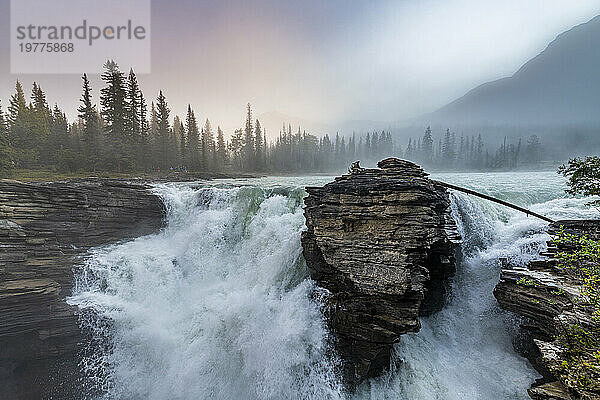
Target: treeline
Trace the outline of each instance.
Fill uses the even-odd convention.
[[[348,139],[338,134],[332,139],[326,134],[320,138],[302,131],[298,129],[297,133],[292,133],[292,128],[288,125],[287,129],[283,127],[276,141],[269,146],[269,165],[274,171],[293,172],[329,172],[347,169],[350,163],[357,160],[361,160],[366,164],[373,164],[383,158],[395,155],[392,137],[390,132],[371,133],[358,137],[355,133]]]
[[[352,161],[361,160],[364,165],[371,165],[388,156],[404,157],[430,168],[449,170],[478,170],[513,169],[522,165],[538,165],[541,160],[541,145],[538,136],[532,135],[525,144],[504,142],[493,153],[488,150],[481,136],[457,136],[448,130],[435,141],[431,129],[427,128],[422,137],[409,140],[405,149],[395,144],[390,132],[382,131],[347,137],[336,134],[334,138],[326,134],[320,137],[284,125],[275,139],[270,142],[259,120],[253,118],[251,106],[247,106],[244,125],[233,132],[228,141],[219,125],[215,130],[209,120],[199,122],[194,111],[189,104],[183,118],[172,115],[165,95],[160,91],[156,99],[149,104],[141,89],[133,69],[125,75],[113,61],[108,61],[104,67],[99,107],[92,101],[92,87],[86,74],[82,75],[82,92],[77,120],[69,123],[64,112],[56,105],[50,108],[43,90],[37,83],[33,83],[30,101],[27,101],[21,83],[17,81],[5,114],[0,103],[0,172],[15,168],[94,172],[103,171],[124,173],[181,171],[188,172],[230,172],[297,173],[331,172],[345,170]]]
[[[83,75],[81,104],[78,109],[78,119],[72,123],[68,122],[64,112],[56,105],[50,111],[44,91],[34,82],[32,91],[31,102],[27,103],[21,83],[17,81],[15,93],[10,99],[6,119],[0,108],[0,119],[5,120],[2,140],[4,167],[31,168],[57,168],[61,170],[78,171],[150,172],[174,168],[190,168],[194,170],[213,171],[225,165],[225,143],[222,130],[218,129],[215,139],[209,120],[200,131],[193,109],[188,107],[185,122],[176,116],[171,123],[171,113],[162,90],[149,106],[132,69],[126,76],[113,61],[108,61],[101,78],[105,85],[100,91],[100,109],[92,102],[92,89],[87,76]]]
[[[489,150],[481,134],[468,136],[462,134],[458,137],[448,129],[435,141],[430,127],[428,127],[422,136],[417,139],[410,138],[404,153],[404,157],[427,167],[443,170],[511,170],[523,166],[534,167],[539,166],[542,160],[542,148],[540,138],[536,135],[531,135],[524,145],[520,138],[514,143],[508,143],[506,137],[494,152]],[[402,152],[398,148],[396,152]]]
[[[291,126],[283,127],[276,139],[270,142],[258,119],[253,118],[251,106],[247,106],[244,126],[234,132],[228,141],[220,127],[214,128],[207,118],[203,124],[198,121],[194,110],[188,105],[184,119],[175,115],[171,120],[171,111],[165,96],[161,90],[155,100],[148,104],[132,69],[127,75],[121,71],[116,63],[109,61],[104,66],[99,108],[92,101],[92,87],[86,74],[82,75],[82,93],[76,122],[68,122],[65,113],[56,104],[51,110],[44,92],[37,83],[33,83],[31,99],[28,103],[22,85],[18,80],[5,116],[0,103],[0,169],[22,168],[31,169],[57,169],[65,171],[111,171],[123,173],[170,171],[201,172],[255,172],[278,173],[327,172],[346,168],[348,164],[358,158],[373,160],[392,154],[393,144],[390,132],[373,133],[359,138],[354,135],[348,139],[337,134],[333,139],[326,135],[320,138],[300,130],[293,134]]]

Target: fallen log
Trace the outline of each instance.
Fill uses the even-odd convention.
[[[512,204],[500,199],[487,195],[477,192],[473,190],[461,187],[436,180],[432,180],[433,182],[449,189],[460,191],[470,195],[473,195],[496,203],[515,209],[524,213],[540,219],[550,223],[556,222],[549,218],[519,206]]]

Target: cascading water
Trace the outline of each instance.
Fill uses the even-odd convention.
[[[314,286],[301,259],[300,235],[304,226],[300,190],[289,192],[287,196],[275,194],[269,197],[263,189],[249,187],[226,189],[209,188],[196,190],[187,187],[163,186],[156,190],[163,198],[168,210],[168,226],[163,232],[126,243],[98,249],[93,252],[77,282],[72,302],[83,308],[91,308],[97,317],[86,319],[92,330],[104,335],[111,345],[100,354],[92,354],[86,361],[91,375],[102,376],[100,389],[107,391],[107,398],[150,399],[337,398],[341,392],[333,371],[334,358],[326,357],[328,349],[327,334],[318,304],[310,299]],[[110,321],[110,332],[106,334],[106,320]]]
[[[460,194],[453,196],[453,213],[464,239],[462,260],[452,281],[451,295],[442,311],[423,319],[421,332],[404,336],[397,346],[395,360],[389,372],[362,385],[354,394],[345,393],[336,374],[338,361],[331,350],[330,340],[308,271],[301,256],[300,235],[305,226],[301,208],[302,186],[325,183],[327,178],[299,178],[279,180],[272,178],[193,188],[188,185],[164,185],[156,188],[168,208],[167,225],[162,232],[127,242],[93,250],[77,278],[74,293],[69,301],[83,309],[82,323],[94,336],[83,365],[91,386],[106,399],[408,399],[527,399],[526,390],[537,376],[528,363],[514,352],[511,340],[515,324],[510,315],[498,309],[491,291],[498,280],[500,256],[524,263],[538,253],[547,237],[542,222]],[[594,212],[583,208],[585,200],[561,198],[561,182],[555,175],[538,173],[517,177],[513,174],[451,174],[435,177],[511,200],[554,218],[595,217]],[[298,189],[285,188],[281,182],[296,184]]]

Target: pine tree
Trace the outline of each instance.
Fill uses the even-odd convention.
[[[167,167],[172,168],[177,166],[179,162],[179,155],[180,157],[179,148],[179,141],[173,125],[173,128],[169,128],[168,134],[167,157]]]
[[[32,167],[35,163],[37,159],[36,144],[35,140],[30,133],[31,131],[30,116],[29,118],[30,110],[27,106],[23,89],[18,79],[15,86],[15,93],[10,99],[8,110],[8,125],[9,131],[8,135],[10,144],[14,151],[15,161],[18,167]]]
[[[2,109],[1,102],[0,104],[0,177],[4,177],[7,176],[9,170],[13,168],[12,157],[12,150],[10,146],[8,135],[8,127],[7,122]]]
[[[31,145],[37,156],[36,163],[48,166],[53,157],[52,150],[52,143],[49,142],[50,132],[50,127],[52,120],[52,113],[48,105],[45,94],[38,84],[34,81],[31,96],[31,103],[29,109],[29,122],[28,126],[29,130],[28,134]]]
[[[142,166],[146,172],[150,171],[152,167],[151,158],[151,151],[150,128],[147,117],[147,105],[143,94],[140,90],[139,95],[139,111],[140,133],[140,142],[137,151],[137,161],[138,165]]]
[[[243,169],[244,145],[244,131],[241,129],[237,129],[234,133],[229,144],[229,152],[231,155],[234,168],[239,169]]]
[[[426,163],[430,163],[433,159],[434,154],[433,153],[433,141],[431,129],[429,125],[425,131],[422,142],[422,147],[423,159]]]
[[[196,118],[192,109],[189,104],[188,106],[186,121],[187,141],[187,145],[188,167],[190,170],[197,171],[200,169],[200,146],[199,129],[197,123]]]
[[[100,103],[102,107],[101,115],[103,116],[105,124],[105,131],[112,146],[110,154],[110,159],[119,173],[131,166],[131,161],[132,163],[128,138],[126,92],[125,78],[123,73],[119,69],[118,65],[114,61],[110,60],[104,64],[105,72],[100,76],[107,86],[101,89],[100,99]]]
[[[218,127],[217,132],[217,142],[216,146],[217,146],[216,150],[217,158],[217,167],[220,171],[225,167],[228,162],[227,155],[227,150],[225,142],[223,133],[220,127]]]
[[[159,164],[161,168],[166,169],[169,167],[170,124],[169,119],[170,110],[165,97],[162,91],[159,91],[159,95],[157,99],[157,103],[156,107],[157,111],[157,141],[159,153]]]
[[[1,99],[0,102],[0,134],[4,136],[7,140],[6,144],[8,145],[8,127],[6,119],[3,112],[2,108]]]
[[[263,146],[264,150],[263,155],[262,164],[264,168],[267,168],[268,147],[267,134],[266,127],[264,130],[263,128]]]
[[[464,167],[465,163],[466,152],[465,143],[465,138],[463,134],[461,133],[459,145],[459,149],[458,151],[457,158],[459,162],[459,167]]]
[[[179,155],[177,164],[180,166],[184,164],[186,159],[186,139],[185,128],[179,117],[180,116],[175,116],[173,125],[173,129],[175,134],[176,139],[178,142],[178,149]]]
[[[483,168],[484,166],[484,161],[485,161],[483,157],[484,143],[481,134],[478,134],[477,140],[476,151],[476,164],[477,168]]]
[[[244,132],[243,153],[243,169],[248,170],[254,170],[254,162],[255,156],[254,151],[255,149],[253,131],[252,114],[250,102],[247,105],[247,112]]]
[[[442,154],[444,161],[444,165],[446,168],[450,166],[452,158],[451,143],[451,134],[449,129],[447,129],[444,138],[442,146]]]
[[[126,100],[126,110],[127,114],[126,119],[126,125],[129,130],[128,134],[130,142],[136,150],[140,144],[140,116],[139,112],[140,90],[136,75],[131,68],[127,79]]]
[[[86,74],[82,75],[83,85],[83,92],[80,101],[82,103],[78,108],[78,115],[82,122],[83,126],[81,140],[82,142],[83,152],[87,165],[90,169],[95,171],[101,159],[100,155],[99,140],[100,133],[98,121],[98,114],[95,105],[92,104],[91,91],[91,86]]]
[[[51,155],[50,163],[51,165],[60,167],[62,158],[66,156],[80,158],[79,156],[72,153],[70,140],[68,132],[68,122],[65,113],[55,104],[52,114],[52,119],[50,133],[47,147]]]
[[[255,162],[256,170],[261,171],[264,169],[263,160],[264,151],[263,146],[263,138],[262,129],[258,118],[255,123],[254,135],[255,141]]]
[[[17,123],[18,119],[26,116],[27,106],[25,98],[23,89],[21,84],[17,79],[15,87],[15,94],[11,97],[8,110],[9,112],[8,116],[8,120],[9,128],[13,126]]]
[[[209,171],[214,170],[212,160],[213,160],[214,144],[214,138],[210,121],[206,119],[204,127],[202,131],[201,142],[201,152],[203,169]]]
[[[33,111],[40,114],[40,116],[44,118],[43,122],[49,125],[52,114],[47,103],[46,96],[41,87],[34,81],[32,92],[32,101]]]

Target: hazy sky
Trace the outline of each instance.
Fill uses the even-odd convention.
[[[229,130],[242,124],[245,103],[251,101],[257,115],[275,111],[306,120],[333,123],[349,120],[396,121],[435,110],[478,84],[511,74],[526,61],[541,51],[557,34],[600,14],[600,2],[596,0],[414,0],[398,1],[310,0],[297,1],[273,0],[164,1],[154,0],[152,10],[152,74],[139,76],[146,98],[154,98],[161,87],[175,114],[183,115],[186,103],[191,103],[200,118],[208,118]],[[10,75],[9,70],[9,0],[0,0],[0,98],[5,109],[16,78],[20,78],[28,91],[34,79],[46,90],[51,103],[57,102],[73,117],[80,93],[80,78],[75,75]],[[99,89],[98,77],[93,78],[94,89]]]

